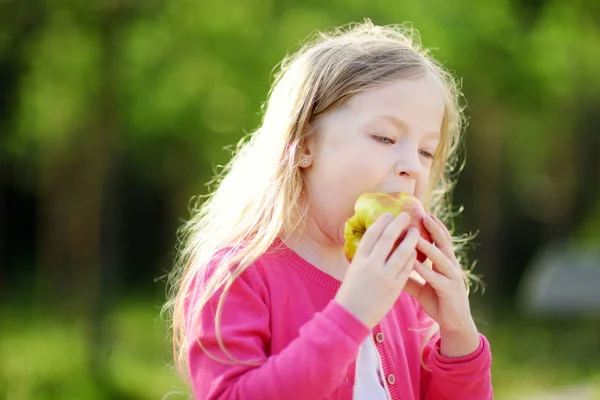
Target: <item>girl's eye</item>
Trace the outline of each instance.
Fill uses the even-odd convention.
[[[434,155],[433,154],[429,152],[424,150],[420,150],[419,153],[428,159],[434,159]]]
[[[375,135],[374,138],[379,142],[383,144],[394,144],[394,140],[388,137]]]

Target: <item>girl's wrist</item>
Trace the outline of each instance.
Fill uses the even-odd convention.
[[[480,336],[477,328],[473,322],[472,324],[458,331],[445,331],[444,329],[440,329],[441,342],[440,343],[440,352],[443,357],[450,358],[455,358],[467,356],[475,352],[480,347]]]

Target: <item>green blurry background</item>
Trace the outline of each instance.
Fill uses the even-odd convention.
[[[481,330],[491,339],[494,353],[493,376],[497,399],[552,399],[549,393],[565,393],[556,399],[600,399],[600,311],[592,290],[598,292],[600,263],[600,3],[596,0],[488,0],[434,0],[412,1],[376,0],[87,0],[0,0],[0,399],[138,399],[183,398],[183,386],[173,372],[167,328],[159,313],[165,297],[165,274],[172,268],[176,229],[186,217],[191,196],[206,193],[205,183],[231,154],[224,149],[259,124],[261,103],[266,99],[273,67],[309,33],[369,17],[377,24],[411,22],[434,55],[461,78],[468,102],[467,163],[455,192],[454,205],[465,207],[456,224],[460,232],[479,232],[470,255],[487,286],[484,294],[477,292],[471,301]],[[563,270],[577,302],[567,294],[558,300],[566,309],[555,313],[556,306],[543,307],[558,290],[544,285],[536,307],[527,304],[527,276],[553,262]],[[544,258],[544,249],[559,251]]]

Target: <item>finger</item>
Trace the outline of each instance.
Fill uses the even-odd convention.
[[[392,214],[388,213],[384,213],[378,218],[373,223],[366,231],[361,240],[357,250],[357,255],[367,257],[373,250],[373,248],[382,234],[384,230],[394,219]]]
[[[402,268],[399,270],[395,277],[396,280],[402,281],[406,281],[414,268],[414,265],[417,260],[417,255],[416,250],[412,250],[412,252],[410,252],[408,257]]]
[[[443,222],[433,214],[430,214],[431,219],[439,225],[442,230],[445,234],[449,242],[452,242],[452,236],[447,228]]]
[[[412,227],[407,233],[405,237],[402,241],[390,256],[386,263],[386,268],[392,269],[394,275],[398,273],[404,266],[413,254],[416,256],[416,252],[415,250],[417,242],[420,236],[418,229]]]
[[[425,218],[425,226],[431,235],[433,240],[433,241],[442,252],[447,257],[454,262],[455,257],[454,252],[452,246],[452,241],[446,233],[444,228],[443,228],[431,218]]]
[[[427,282],[437,291],[448,281],[446,277],[439,273],[433,270],[428,268],[421,263],[416,261],[415,265],[415,269],[422,277]]]
[[[458,271],[459,268],[456,268],[453,263],[441,250],[431,243],[420,237],[417,245],[417,249],[423,252],[432,262],[435,268],[443,275],[451,279],[455,279],[459,276]]]
[[[399,215],[391,222],[387,225],[374,245],[370,256],[376,258],[374,259],[378,262],[384,263],[390,254],[393,248],[395,243],[409,223],[410,218],[405,212]]]

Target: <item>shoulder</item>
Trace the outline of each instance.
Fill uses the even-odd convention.
[[[235,252],[230,249],[223,249],[215,252],[203,265],[198,265],[189,284],[185,310],[185,314],[189,317],[204,319],[204,324],[210,327],[217,314],[217,310],[220,310],[224,322],[252,314],[264,314],[269,309],[270,297],[260,271],[264,268],[261,256],[244,264],[243,260],[239,262]],[[241,308],[246,312],[240,313]]]
[[[246,252],[229,248],[225,248],[216,252],[199,272],[196,278],[197,283],[196,288],[201,290],[211,285],[223,286],[230,282],[230,291],[240,287],[254,291],[267,300],[270,286],[284,284],[286,275],[290,275],[286,259],[276,248],[270,247],[267,251],[253,257]]]
[[[225,248],[215,252],[198,272],[196,279],[200,287],[220,283],[216,286],[222,286],[227,282],[243,282],[247,285],[254,287],[260,286],[261,276],[264,269],[264,263],[263,254],[248,261],[248,256],[231,248]]]

